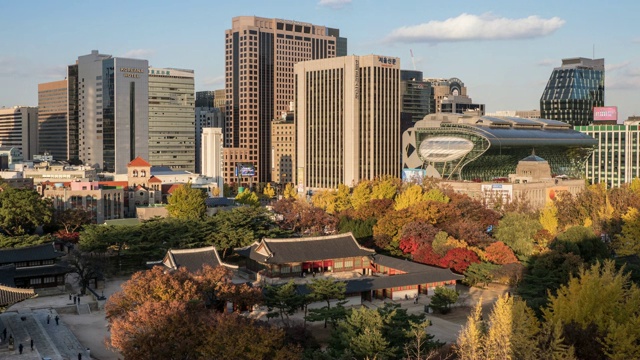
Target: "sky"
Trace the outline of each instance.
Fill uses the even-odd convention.
[[[401,68],[422,70],[425,77],[444,78],[456,77],[462,80],[474,102],[486,104],[486,111],[538,109],[540,97],[553,68],[560,66],[562,58],[581,57],[605,58],[605,105],[619,107],[619,122],[632,115],[640,115],[640,33],[635,25],[635,14],[640,13],[640,0],[620,0],[607,4],[601,0],[480,1],[476,0],[441,1],[419,0],[285,0],[179,1],[21,1],[0,0],[0,107],[19,105],[37,106],[37,84],[64,79],[67,65],[75,63],[76,58],[95,50],[115,56],[148,59],[150,66],[195,69],[196,91],[224,89],[224,31],[230,28],[232,17],[251,15],[300,21],[340,29],[341,36],[348,38],[348,53],[358,55],[376,54],[401,58]]]

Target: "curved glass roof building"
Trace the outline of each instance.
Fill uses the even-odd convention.
[[[425,169],[428,175],[453,180],[487,181],[514,173],[518,162],[534,152],[548,161],[553,174],[579,178],[583,176],[585,163],[597,143],[592,137],[574,130],[571,125],[559,121],[543,119],[530,119],[501,116],[477,116],[458,114],[430,114],[403,133],[403,168],[418,168]]]

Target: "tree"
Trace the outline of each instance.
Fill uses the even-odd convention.
[[[394,207],[396,211],[402,210],[412,206],[422,201],[423,192],[421,186],[416,184],[409,184],[396,198]]]
[[[615,236],[612,245],[612,246],[617,256],[627,256],[640,254],[640,211],[636,208],[629,208],[627,212],[622,217],[624,223],[622,226],[622,233]]]
[[[434,293],[431,299],[430,307],[439,312],[446,315],[450,310],[450,306],[458,301],[459,294],[456,290],[446,287],[441,286],[435,288]]]
[[[284,190],[283,195],[284,198],[287,199],[296,199],[298,196],[297,191],[294,185],[290,183],[287,183]]]
[[[71,272],[77,274],[79,279],[79,283],[81,287],[81,294],[86,294],[86,289],[91,283],[95,279],[103,274],[103,267],[100,261],[88,255],[77,250],[76,250],[71,253],[68,262],[71,267]]]
[[[501,241],[497,241],[489,245],[485,250],[485,255],[488,260],[495,264],[501,265],[518,262],[518,260],[515,255],[513,251]]]
[[[205,199],[208,197],[206,193],[199,189],[192,188],[190,183],[189,183],[178,186],[172,193],[168,200],[168,204],[166,207],[170,217],[185,219],[202,219],[206,212],[206,208]]]
[[[479,263],[474,263],[470,265],[467,269],[464,274],[466,278],[462,281],[469,286],[474,286],[478,284],[484,284],[485,288],[493,279],[493,272],[500,266],[484,262]]]
[[[38,245],[46,243],[50,243],[54,241],[53,237],[49,235],[42,236],[34,235],[7,236],[0,234],[0,249],[11,248],[20,248],[30,246]]]
[[[320,309],[311,309],[308,317],[308,321],[315,321],[324,320],[324,326],[326,329],[328,320],[336,321],[340,314],[340,308],[338,312],[331,308],[331,300],[342,300],[345,298],[346,286],[345,282],[336,281],[331,278],[317,278],[312,280],[312,282],[307,285],[310,291],[308,296],[311,301],[324,301],[327,305]]]
[[[441,189],[434,187],[423,193],[423,201],[434,201],[442,203],[449,203],[450,199],[448,196],[443,193]]]
[[[434,347],[441,347],[443,344],[433,340],[434,336],[427,333],[427,328],[432,325],[431,321],[427,319],[420,322],[409,321],[409,329],[405,331],[405,335],[409,342],[405,344],[405,354],[408,359],[429,359],[431,354],[434,352]]]
[[[83,226],[91,223],[92,219],[91,218],[90,212],[82,208],[70,208],[65,210],[56,209],[54,212],[54,220],[57,224],[61,225],[65,233],[69,234],[76,232]]]
[[[459,273],[464,273],[469,266],[474,263],[479,263],[480,260],[476,253],[471,250],[462,248],[455,248],[448,251],[444,257],[440,260],[440,266],[449,268]]]
[[[538,359],[538,342],[539,324],[533,312],[526,305],[523,301],[516,300],[508,295],[502,295],[497,300],[489,317],[487,333],[483,352],[499,359]]]
[[[353,309],[349,311],[344,320],[340,321],[332,333],[332,340],[330,345],[329,354],[335,358],[340,358],[346,355],[350,358],[357,359],[386,359],[390,357],[396,349],[390,348],[389,343],[384,337],[382,331],[384,325],[384,321],[380,313],[375,310],[370,310],[365,307],[358,309]]]
[[[555,235],[558,229],[558,218],[557,216],[558,210],[554,203],[550,202],[551,203],[547,203],[540,213],[539,220],[543,229],[548,231],[550,234]]]
[[[354,188],[350,198],[351,206],[356,210],[357,210],[366,205],[371,199],[372,193],[371,186],[371,182],[367,181],[368,180],[363,180],[356,186]]]
[[[541,229],[541,226],[537,219],[532,219],[530,216],[516,213],[508,213],[499,222],[498,227],[494,235],[496,239],[501,241],[512,249],[517,255],[526,257],[532,254],[535,234]]]
[[[266,315],[270,318],[279,316],[282,322],[285,326],[289,326],[289,316],[294,314],[305,302],[304,296],[297,292],[297,287],[294,281],[290,280],[288,283],[280,285],[266,285],[264,288],[264,304],[270,312]]]
[[[263,195],[269,199],[271,199],[275,197],[275,190],[271,185],[271,183],[267,183],[263,190]]]
[[[11,236],[30,234],[34,232],[37,227],[50,222],[53,215],[53,208],[49,199],[43,199],[35,190],[21,189],[16,189],[4,184],[0,189],[0,227],[6,233]]]
[[[461,330],[456,343],[455,351],[460,360],[480,360],[485,358],[483,348],[485,327],[482,321],[482,299],[480,299],[468,317],[466,326]]]
[[[351,189],[344,184],[339,184],[337,191],[335,194],[334,211],[336,213],[340,213],[344,211],[348,210],[352,208],[351,203],[351,194],[350,196]]]
[[[610,257],[609,251],[606,245],[599,236],[595,235],[592,229],[582,226],[574,226],[557,235],[556,241],[552,243],[552,248],[556,249],[560,251],[560,247],[563,246],[569,249],[575,249],[573,252],[578,255],[580,255],[585,262],[592,262],[596,260],[602,260]]]
[[[250,191],[249,189],[245,189],[245,190],[237,195],[235,199],[236,203],[247,205],[256,207],[260,205],[260,201],[258,197],[255,193]]]
[[[555,295],[550,295],[548,308],[544,312],[544,317],[546,321],[553,323],[559,322],[565,326],[574,322],[581,329],[586,329],[593,324],[597,329],[596,338],[587,341],[597,341],[603,345],[602,354],[590,354],[591,357],[600,358],[625,359],[640,358],[640,328],[636,325],[640,323],[640,315],[637,310],[640,305],[640,290],[637,285],[630,282],[629,274],[625,274],[623,270],[617,270],[613,261],[608,260],[603,263],[597,263],[589,268],[583,268],[577,276],[571,278],[566,286],[562,286]],[[574,346],[577,351],[582,347],[589,347],[586,343],[574,342]],[[578,340],[586,340],[588,337],[579,337]]]
[[[399,179],[391,177],[381,179],[377,179],[373,182],[371,199],[393,199],[396,195],[400,185]]]

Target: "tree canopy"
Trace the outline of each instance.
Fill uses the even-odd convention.
[[[187,183],[179,186],[172,192],[168,199],[168,204],[166,207],[170,217],[184,219],[202,219],[206,212],[206,207],[205,200],[207,197],[207,193],[201,190],[191,187],[191,183]]]
[[[17,189],[6,185],[2,185],[0,193],[0,228],[6,233],[11,236],[24,235],[32,234],[38,226],[44,225],[50,222],[53,217],[53,208],[49,199],[43,198],[34,190],[22,189]]]

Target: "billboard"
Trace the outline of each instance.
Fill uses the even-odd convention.
[[[249,164],[245,165],[240,164],[236,166],[236,171],[235,175],[238,176],[247,177],[251,177],[255,176],[255,169],[253,165]]]
[[[402,178],[403,182],[413,182],[418,184],[422,184],[423,179],[426,175],[426,170],[422,169],[415,169],[406,168],[402,169]]]
[[[608,106],[606,107],[594,107],[593,111],[594,117],[594,121],[617,121],[618,117],[618,113],[617,106]]]

